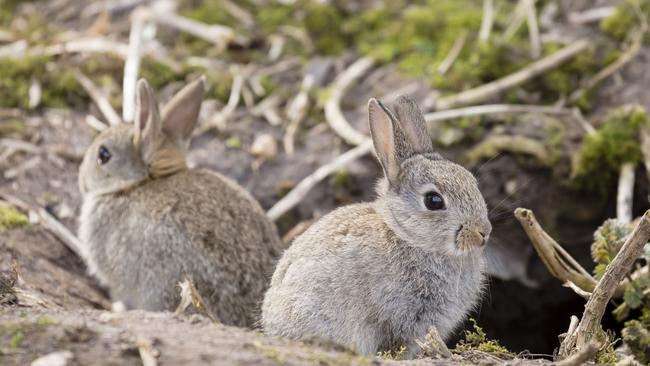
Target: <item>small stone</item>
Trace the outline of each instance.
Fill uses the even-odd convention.
[[[66,366],[70,360],[72,360],[74,356],[72,352],[67,350],[63,350],[65,351],[60,351],[54,352],[44,356],[38,358],[31,363],[31,366]]]

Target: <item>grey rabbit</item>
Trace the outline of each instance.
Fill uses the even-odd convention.
[[[196,123],[205,91],[204,79],[200,78],[186,86],[159,113],[153,92],[145,80],[140,80],[137,85],[136,115],[134,124],[121,124],[102,131],[88,148],[79,170],[79,184],[83,197],[79,232],[83,257],[91,274],[107,287],[113,300],[123,302],[127,308],[138,308],[156,311],[173,310],[179,303],[177,284],[186,278],[191,279],[214,315],[225,324],[254,327],[259,316],[259,307],[280,251],[281,243],[275,227],[255,199],[236,183],[216,172],[187,168],[185,151]]]
[[[279,261],[262,306],[262,326],[267,333],[298,339],[322,337],[346,346],[361,354],[374,354],[380,351],[397,351],[404,345],[410,358],[420,350],[417,341],[424,339],[433,326],[444,340],[448,340],[467,315],[478,303],[485,284],[483,250],[491,231],[486,205],[473,175],[465,169],[435,153],[421,111],[412,99],[403,96],[398,99],[393,113],[378,100],[371,99],[368,105],[370,130],[376,153],[385,176],[378,186],[378,197],[374,202],[353,204],[339,208],[324,216],[295,240]]]

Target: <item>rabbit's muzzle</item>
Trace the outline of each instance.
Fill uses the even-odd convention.
[[[478,229],[473,227],[469,225],[462,225],[458,231],[456,239],[457,247],[461,250],[470,250],[474,248],[479,248],[484,246],[487,242],[487,235]]]

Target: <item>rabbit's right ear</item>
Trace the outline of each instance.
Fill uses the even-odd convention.
[[[201,76],[180,90],[165,106],[162,111],[162,127],[166,134],[180,143],[188,143],[194,128],[197,122],[206,89],[206,80],[204,76]]]
[[[391,185],[394,186],[397,184],[397,178],[399,174],[399,163],[396,155],[395,144],[395,138],[394,119],[390,111],[377,99],[371,98],[368,103],[369,126],[375,150],[386,177]]]
[[[150,164],[161,140],[161,122],[156,101],[152,90],[148,83],[144,79],[140,79],[137,84],[136,95],[135,124],[134,145],[140,154],[145,163]]]

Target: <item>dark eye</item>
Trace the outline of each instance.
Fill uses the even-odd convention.
[[[98,164],[102,165],[107,163],[110,159],[111,158],[111,154],[110,152],[105,146],[101,145],[98,150],[98,156],[97,158]]]
[[[428,210],[440,210],[445,208],[445,204],[443,199],[441,195],[435,192],[428,192],[425,194],[424,201],[425,205]]]

